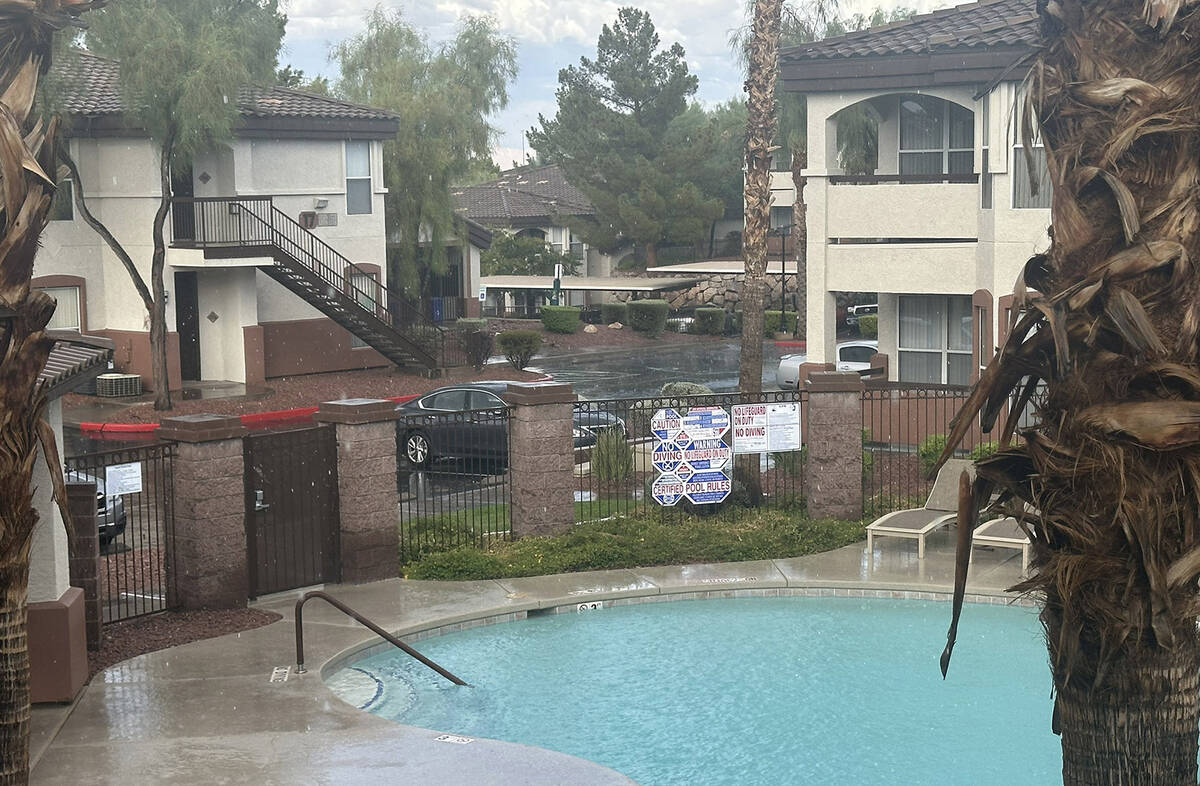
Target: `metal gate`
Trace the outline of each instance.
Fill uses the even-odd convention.
[[[69,457],[64,461],[67,481],[92,483],[96,484],[96,515],[100,545],[98,580],[102,619],[107,622],[121,620],[166,610],[174,605],[173,507],[172,461],[175,448],[168,444],[143,446]]]
[[[253,434],[244,439],[247,557],[249,576],[249,593],[252,598],[280,591],[340,580],[341,571],[339,539],[337,450],[334,426],[330,424],[282,432]]]

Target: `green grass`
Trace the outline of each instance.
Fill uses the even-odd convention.
[[[422,555],[402,567],[407,578],[449,580],[488,579],[539,575],[590,570],[794,557],[831,550],[863,539],[865,530],[863,522],[811,521],[790,510],[748,510],[734,520],[727,517],[689,517],[668,524],[655,515],[624,516],[576,525],[562,535],[497,542],[487,549],[464,547]]]

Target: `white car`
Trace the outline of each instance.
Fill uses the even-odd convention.
[[[836,371],[863,371],[870,368],[870,359],[878,350],[878,342],[874,340],[858,340],[839,343],[836,347]],[[800,366],[807,362],[807,354],[789,354],[781,357],[777,371],[776,380],[778,387],[785,390],[796,390]]]

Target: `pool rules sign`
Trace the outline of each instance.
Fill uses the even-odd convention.
[[[732,482],[729,474],[732,448],[723,441],[731,425],[729,413],[720,406],[691,407],[683,416],[673,408],[660,409],[651,418],[651,430],[658,441],[652,451],[652,462],[660,474],[651,487],[651,495],[661,506],[674,506],[683,498],[697,504],[714,504],[724,501],[732,491]]]

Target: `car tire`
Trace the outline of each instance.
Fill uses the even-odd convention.
[[[427,469],[432,459],[430,442],[428,436],[423,431],[412,431],[405,436],[403,450],[404,456],[413,467],[422,470]]]

